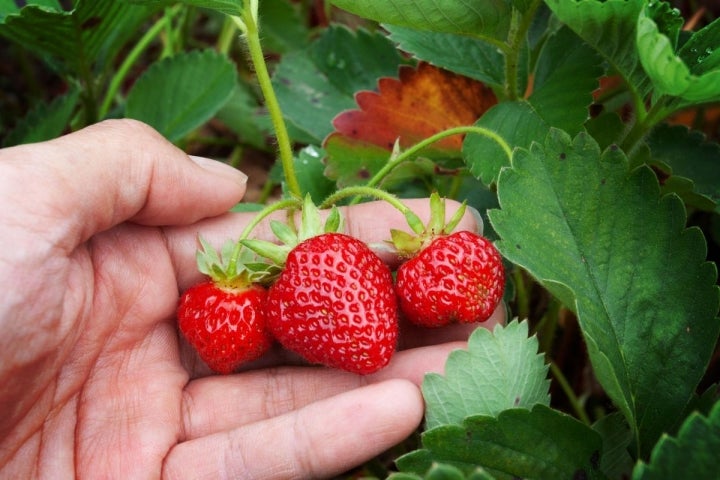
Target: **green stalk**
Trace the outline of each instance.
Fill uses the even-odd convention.
[[[526,37],[533,20],[536,12],[542,2],[541,0],[536,0],[518,21],[517,15],[520,13],[515,9],[513,9],[510,31],[508,33],[508,42],[503,50],[505,54],[505,92],[507,100],[515,100],[519,97],[518,86],[518,72],[519,62],[522,44]]]
[[[549,366],[552,373],[563,391],[566,395],[573,409],[581,421],[590,427],[592,423],[585,410],[579,398],[575,394],[566,378],[560,368],[555,363],[551,362]]]
[[[371,187],[366,185],[360,186],[350,186],[339,190],[325,199],[318,208],[329,208],[345,198],[356,197],[356,200],[362,197],[370,197],[382,200],[394,207],[404,215],[413,231],[419,234],[424,231],[424,225],[417,215],[396,196],[383,190]]]
[[[480,126],[461,126],[448,129],[435,134],[417,143],[396,156],[392,157],[366,184],[367,187],[375,187],[396,167],[402,162],[411,158],[423,149],[432,144],[447,137],[459,134],[471,133],[484,136],[496,142],[502,149],[510,160],[512,157],[512,150],[505,140],[499,135],[493,131]]]
[[[297,198],[301,198],[302,192],[294,170],[292,146],[280,106],[274,91],[260,42],[258,25],[256,21],[257,16],[256,7],[253,2],[245,2],[243,17],[232,17],[238,27],[244,32],[252,65],[256,73],[257,79],[273,124],[283,170],[289,191]]]
[[[280,210],[299,206],[300,202],[298,199],[293,198],[279,201],[267,206],[255,215],[253,217],[250,223],[244,228],[239,237],[234,249],[230,260],[228,264],[228,271],[233,272],[237,267],[241,251],[243,247],[241,241],[247,238],[257,225],[264,219],[271,214]]]
[[[668,116],[673,110],[667,107],[664,99],[660,99],[640,119],[640,116],[620,144],[621,148],[630,159],[645,137],[657,124]]]
[[[150,44],[162,31],[166,26],[170,24],[172,17],[177,13],[178,9],[174,8],[160,18],[143,36],[136,44],[119,67],[112,79],[103,101],[99,110],[98,117],[102,119],[106,116],[118,91],[133,65],[135,65],[140,56]]]

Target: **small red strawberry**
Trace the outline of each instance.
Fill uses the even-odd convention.
[[[210,280],[193,286],[184,293],[177,313],[179,328],[187,340],[197,351],[202,360],[215,372],[223,374],[230,373],[243,363],[257,359],[267,351],[272,342],[266,328],[265,315],[266,289],[258,284],[240,288],[222,287]]]
[[[198,252],[198,264],[200,271],[208,275],[211,279],[191,287],[182,295],[177,312],[178,325],[180,330],[189,343],[195,348],[201,358],[213,371],[223,374],[231,373],[241,364],[257,359],[269,349],[273,341],[267,329],[265,312],[266,308],[267,290],[256,282],[266,274],[252,271],[237,261],[222,261],[211,247],[203,242],[203,251]],[[225,259],[231,258],[235,246],[225,248]]]
[[[491,316],[503,296],[505,279],[501,256],[492,243],[482,236],[465,230],[438,237],[411,259],[401,265],[397,271],[396,285],[401,311],[413,323],[429,327],[443,326],[452,323],[468,323],[485,321]]]
[[[360,374],[369,374],[387,365],[395,350],[398,332],[396,299],[394,294],[391,273],[386,264],[362,242],[345,234],[327,233],[307,239],[289,252],[283,272],[269,290],[267,314],[269,328],[277,340],[288,349],[296,352],[312,363],[318,363]]]
[[[393,230],[393,243],[401,254],[411,258],[398,267],[395,287],[401,312],[411,322],[422,326],[437,327],[455,323],[469,323],[485,321],[490,317],[501,300],[504,292],[505,276],[501,256],[491,242],[481,235],[466,231],[451,233],[464,213],[464,205],[451,220],[445,225],[445,205],[438,195],[432,194],[431,199],[431,219],[424,229],[416,224],[411,225],[417,236]]]

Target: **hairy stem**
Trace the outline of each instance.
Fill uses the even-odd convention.
[[[393,157],[366,183],[366,187],[375,187],[395,168],[403,162],[411,158],[428,146],[442,139],[453,135],[471,133],[487,137],[496,142],[503,150],[510,160],[512,156],[512,150],[505,140],[499,135],[493,131],[480,126],[461,126],[448,129],[435,134],[421,141]]]
[[[243,18],[232,17],[240,28],[244,32],[252,64],[269,113],[272,121],[282,166],[289,192],[297,198],[302,197],[302,192],[294,170],[292,146],[280,106],[274,91],[261,45],[258,25],[256,21],[257,16],[253,2],[246,2]]]
[[[110,85],[98,113],[98,118],[103,118],[107,115],[120,87],[133,66],[154,39],[162,32],[164,28],[170,24],[178,9],[170,9],[151,27],[148,30],[130,51],[118,68],[110,83]]]

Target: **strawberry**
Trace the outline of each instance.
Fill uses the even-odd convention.
[[[409,258],[398,268],[395,287],[401,312],[411,322],[422,326],[437,327],[455,323],[468,323],[485,321],[491,316],[503,296],[505,277],[501,256],[490,241],[478,234],[466,231],[452,232],[464,214],[465,204],[460,208],[449,222],[445,224],[445,203],[436,193],[430,196],[431,215],[427,225],[423,226],[413,214],[406,214],[409,224],[416,235],[396,230],[391,231],[393,244],[400,255]]]
[[[250,252],[231,242],[226,244],[221,258],[212,248],[201,239],[202,247],[197,256],[199,270],[211,278],[193,286],[182,294],[177,312],[178,327],[186,339],[196,350],[200,357],[213,371],[223,374],[230,373],[243,363],[257,359],[269,349],[273,340],[267,329],[265,312],[267,295],[267,289],[258,283],[268,275],[265,266],[255,263],[248,263]]]
[[[501,257],[490,241],[479,235],[465,230],[447,235],[439,236],[412,258],[399,267],[395,286],[401,309],[405,317],[415,324],[430,327],[437,327],[457,322],[462,323],[482,322],[488,319],[494,311],[503,296],[505,278]]]
[[[231,373],[241,364],[259,358],[268,350],[272,342],[265,325],[265,304],[267,296],[267,290],[259,285],[238,288],[221,286],[212,281],[206,281],[190,288],[183,294],[177,313],[179,328],[187,340],[197,351],[202,360],[215,372],[224,374]]]
[[[282,273],[269,290],[267,312],[268,326],[274,336],[283,346],[299,354],[312,363],[319,363],[359,374],[371,374],[388,364],[395,350],[398,332],[396,299],[394,294],[391,273],[386,264],[360,240],[341,233],[325,233],[303,241],[289,252]]]

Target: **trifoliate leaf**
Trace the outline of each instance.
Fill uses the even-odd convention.
[[[634,42],[638,17],[647,0],[546,0],[547,4],[560,21],[572,29],[586,42],[600,53],[613,69],[623,77],[631,89],[644,95],[647,77],[639,62],[637,50]]]
[[[641,63],[653,83],[658,96],[667,95],[678,97],[691,102],[706,102],[720,99],[720,70],[715,70],[699,75],[694,74],[680,56],[676,54],[672,41],[660,31],[657,24],[648,12],[646,8],[639,16],[637,26],[637,46]]]
[[[648,167],[641,167],[629,172],[625,155],[613,146],[603,153],[592,138],[583,133],[573,138],[553,129],[544,144],[535,144],[528,150],[515,151],[511,168],[503,169],[498,180],[498,196],[501,209],[490,212],[490,219],[501,239],[497,245],[506,258],[526,269],[566,305],[576,311],[596,376],[610,397],[626,417],[645,454],[663,433],[676,422],[701,379],[716,343],[719,331],[717,273],[715,265],[706,261],[706,243],[699,228],[685,229],[686,215],[682,202],[673,195],[660,198],[657,177]]]
[[[513,2],[509,0],[489,0],[481,2],[468,2],[461,0],[445,0],[440,3],[435,0],[367,0],[360,2],[353,0],[332,0],[332,4],[360,16],[383,23],[398,25],[424,30],[498,39],[505,40],[511,23]],[[526,2],[518,2],[524,7]]]
[[[527,148],[535,140],[544,138],[548,133],[550,126],[540,116],[530,103],[523,101],[505,101],[494,106],[476,122],[476,125],[488,129],[501,137],[511,148],[520,147]],[[510,165],[510,159],[498,142],[486,136],[475,134],[467,134],[463,146],[463,157],[471,173],[487,185],[494,184],[502,167]]]
[[[398,66],[404,61],[394,46],[384,35],[360,29],[352,31],[342,26],[332,26],[323,30],[322,34],[305,49],[291,51],[283,56],[273,75],[273,86],[285,116],[291,123],[312,137],[313,143],[320,144],[327,135],[333,131],[332,119],[343,110],[353,108],[355,104],[353,94],[358,91],[375,88],[378,77],[396,75]]]
[[[34,108],[24,117],[18,123],[3,141],[4,146],[8,146],[49,140],[60,136],[68,126],[79,100],[79,89],[73,88],[67,93],[57,98],[48,104],[43,103]]]
[[[633,472],[632,480],[660,480],[675,479],[716,480],[718,476],[718,452],[720,452],[720,402],[717,402],[707,417],[697,413],[692,414],[682,425],[677,437],[663,436],[653,450],[649,463],[642,462],[637,465]]]
[[[243,0],[123,0],[128,3],[150,5],[162,5],[164,6],[175,3],[182,3],[184,4],[212,10],[228,15],[235,16],[241,16],[243,12]]]
[[[467,475],[481,467],[499,480],[510,480],[520,478],[530,478],[535,480],[584,479],[604,479],[600,467],[602,442],[600,436],[589,427],[572,417],[542,405],[537,405],[531,410],[519,408],[502,411],[497,417],[480,415],[466,418],[461,425],[443,425],[422,433],[423,448],[400,457],[396,462],[401,471],[422,475],[435,463],[453,465]]]
[[[565,27],[560,29],[548,38],[541,51],[537,64],[532,93],[528,100],[538,114],[548,125],[562,129],[571,134],[578,134],[589,115],[589,107],[593,100],[591,93],[598,88],[598,78],[603,74],[602,59],[592,48],[569,29]]]
[[[528,322],[514,321],[504,327],[497,325],[493,331],[480,327],[470,337],[467,350],[458,350],[451,353],[445,365],[445,375],[427,374],[421,386],[426,403],[426,428],[430,429],[443,424],[461,424],[463,419],[471,415],[495,415],[504,410],[516,407],[532,408],[536,404],[549,405],[549,381],[547,377],[548,368],[542,355],[538,353],[538,342],[536,336],[528,337]]]
[[[390,34],[389,38],[398,44],[399,49],[409,53],[419,59],[441,68],[469,77],[500,89],[504,86],[504,57],[496,46],[477,38],[460,35],[419,30],[393,25],[384,25]]]
[[[126,116],[148,123],[172,141],[176,141],[211,118],[225,103],[231,96],[235,88],[237,74],[235,66],[226,56],[211,50],[183,53],[164,59],[148,68],[136,82],[127,97]]]
[[[711,209],[717,209],[720,202],[720,147],[717,143],[711,142],[700,132],[691,130],[684,126],[671,126],[663,124],[654,129],[648,139],[648,143],[652,154],[652,164],[671,178],[664,181],[667,188],[669,180],[675,178],[687,179],[690,183],[688,192],[678,192],[688,204],[702,208],[708,202]]]
[[[100,71],[109,65],[128,39],[135,35],[139,26],[153,14],[154,8],[128,4],[121,1],[80,0],[73,2],[74,8],[68,11],[61,8],[60,2],[46,0],[25,2],[4,2],[0,7],[0,35],[5,37],[21,45],[28,51],[46,60],[61,72],[73,75],[79,75],[83,72]],[[19,10],[16,5],[26,5]]]
[[[345,158],[357,159],[358,153],[368,152],[374,160],[376,150],[385,151],[385,163],[397,145],[401,148],[406,149],[435,134],[450,128],[471,125],[497,101],[493,91],[481,83],[422,62],[417,68],[406,66],[401,67],[397,78],[381,78],[378,83],[378,91],[360,91],[355,96],[359,109],[344,111],[332,121],[336,130],[325,140],[325,147],[329,154],[328,163],[330,172],[342,172],[343,176],[338,178],[343,185],[363,178],[359,173],[364,164],[355,160],[355,169],[347,172],[335,165],[339,162],[346,167]],[[427,146],[419,154],[432,159],[455,158],[460,157],[464,135],[457,134],[443,138]]]
[[[614,479],[627,478],[632,470],[634,462],[629,452],[629,448],[633,439],[633,435],[623,415],[618,412],[615,412],[603,417],[593,424],[592,428],[602,437],[603,445],[600,469],[610,479]]]
[[[495,480],[495,478],[481,467],[476,468],[471,473],[467,474],[455,466],[439,463],[433,463],[431,467],[422,475],[411,473],[394,473],[389,476],[387,480]]]

